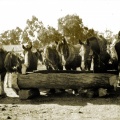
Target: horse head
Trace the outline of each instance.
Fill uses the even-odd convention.
[[[59,53],[62,59],[62,63],[64,66],[67,62],[68,64],[68,58],[70,53],[69,48],[69,46],[66,40],[64,38],[62,41],[58,42],[57,49],[57,50]]]
[[[56,46],[57,45],[54,44],[46,46],[46,48],[44,50],[44,60],[47,70],[62,70],[63,68],[61,62],[61,58],[57,50],[56,51]]]
[[[13,52],[9,52],[9,54],[8,52],[5,58],[4,65],[6,69],[7,72],[21,72],[21,69],[23,61],[19,58],[17,54]]]
[[[22,44],[22,48],[27,51],[31,50],[32,46],[32,42],[27,41],[29,42]]]
[[[117,42],[117,40],[115,38],[111,44],[110,43],[108,50],[109,48],[109,53],[111,57],[112,61],[113,61],[116,60],[114,61],[118,60],[118,56],[116,51],[115,46]]]
[[[87,70],[87,69],[90,70],[91,66],[92,59],[93,53],[93,48],[92,50],[91,45],[88,39],[86,41],[86,43],[85,43],[80,40],[79,41],[80,44],[82,45],[79,52],[81,53],[78,53],[82,56],[82,60],[84,65],[84,69]]]
[[[24,63],[23,67],[27,68],[26,69],[25,71],[30,71],[37,70],[38,59],[39,57],[38,52],[36,48],[33,49],[32,44],[31,42],[28,42],[22,45],[24,52],[23,50],[24,58]]]
[[[80,51],[85,51],[81,53],[83,53],[84,63],[84,65],[87,65],[88,64],[88,60],[90,56],[93,56],[93,71],[96,72],[105,72],[107,69],[109,63],[110,57],[110,55],[108,53],[106,47],[107,49],[107,45],[104,39],[103,38],[95,37],[91,37],[87,39],[86,42],[87,43],[81,43],[81,40],[79,43],[83,45],[83,50]],[[103,47],[105,48],[102,48]]]
[[[113,41],[110,45],[108,49],[109,49],[109,52],[111,59],[112,64],[116,67],[114,68],[118,68],[116,69],[120,71],[120,41],[114,40]]]

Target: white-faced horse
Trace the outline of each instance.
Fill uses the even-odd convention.
[[[26,67],[26,71],[31,72],[34,70],[37,70],[38,62],[38,60],[42,61],[41,51],[40,53],[40,51],[36,49],[32,50],[32,42],[28,42],[22,45],[22,46],[24,50],[23,52],[24,56],[24,66]]]
[[[114,39],[112,43],[110,45],[109,52],[110,54],[113,67],[113,69],[118,70],[120,71],[120,41],[116,39]]]

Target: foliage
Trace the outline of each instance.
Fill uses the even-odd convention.
[[[1,41],[4,42],[2,43],[7,45],[11,44],[15,45],[20,44],[19,37],[22,31],[19,27],[16,27],[15,29],[4,31],[6,32],[1,33]]]
[[[59,32],[69,40],[70,40],[70,42],[74,43],[78,42],[75,40],[82,39],[83,33],[83,26],[82,19],[79,18],[79,16],[72,14],[74,15],[66,15],[66,16],[59,19],[58,20],[58,28]]]
[[[84,25],[81,18],[77,15],[73,14],[74,15],[67,15],[63,17],[58,19],[58,30],[50,26],[45,27],[41,20],[40,22],[37,17],[33,16],[32,17],[31,19],[27,19],[25,28],[22,30],[21,28],[17,27],[16,28],[11,30],[7,30],[4,32],[0,34],[0,41],[4,42],[2,43],[7,45],[12,44],[19,44],[24,43],[28,41],[32,41],[34,43],[34,47],[43,47],[46,45],[56,41],[60,41],[61,40],[63,36],[70,42],[74,44],[78,43],[78,41],[79,39],[83,41],[84,41],[88,38],[92,36],[97,36],[99,32],[97,32],[93,29],[89,29],[88,27],[84,26]]]

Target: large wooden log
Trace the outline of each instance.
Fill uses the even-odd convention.
[[[108,73],[95,73],[85,72],[87,73],[79,72],[70,72],[72,73],[66,72],[43,72],[39,73],[30,73],[25,75],[19,74],[18,75],[18,85],[21,89],[36,88],[65,88],[65,89],[69,88],[73,89],[80,88],[109,88],[117,83],[117,79],[118,79],[117,75]]]

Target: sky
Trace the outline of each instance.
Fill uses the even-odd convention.
[[[45,26],[49,25],[54,27],[57,28],[57,21],[58,19],[67,15],[70,14],[70,15],[75,14],[79,16],[82,20],[84,25],[88,27],[88,28],[92,28],[97,31],[102,32],[103,32],[107,29],[112,31],[113,33],[117,34],[120,29],[120,0],[0,0],[0,32],[2,32],[6,30],[15,29],[17,26],[23,29],[26,25],[26,23],[27,19],[31,19],[33,15],[37,17],[40,21],[42,21]]]

